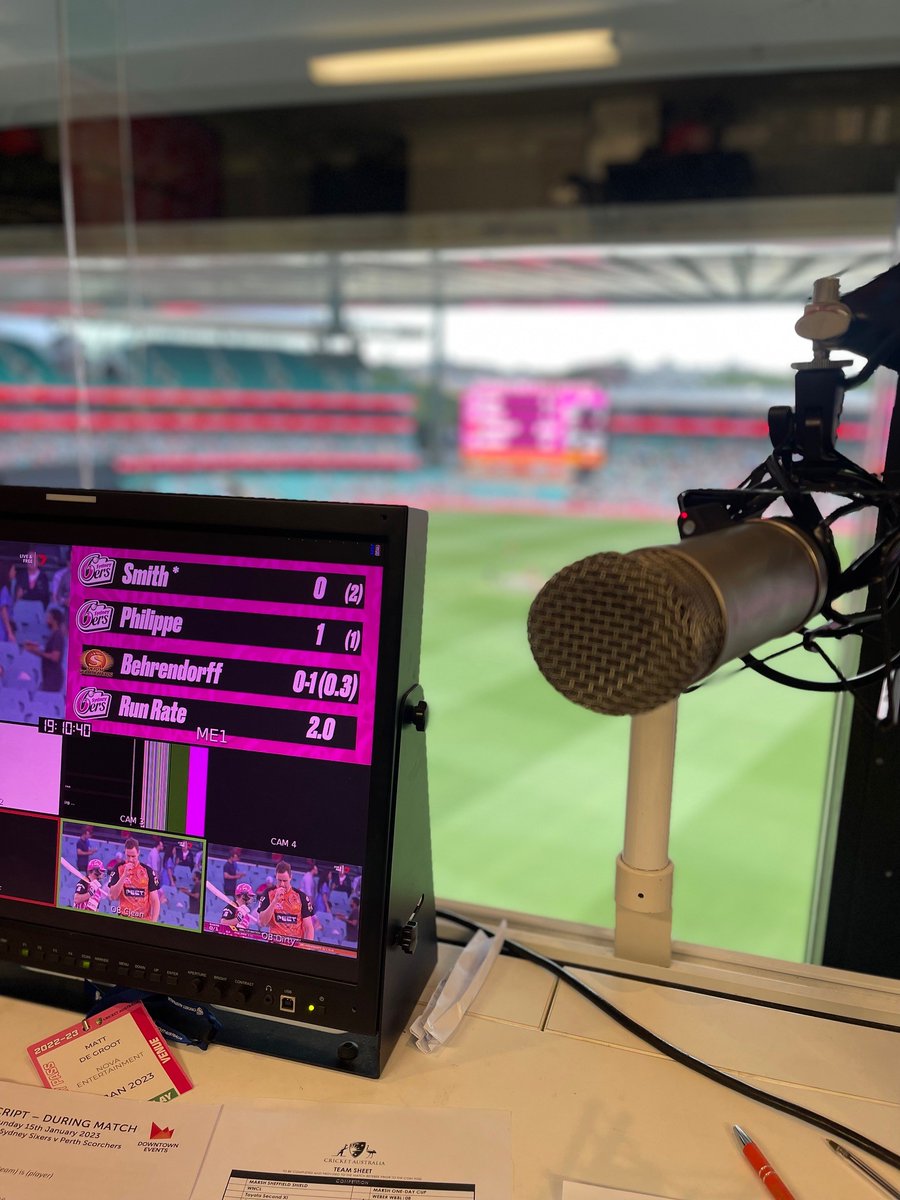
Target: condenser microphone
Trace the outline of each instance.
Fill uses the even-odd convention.
[[[626,716],[650,711],[675,698],[725,662],[748,653],[773,638],[797,630],[821,609],[829,587],[826,559],[814,540],[791,522],[775,518],[750,520],[673,545],[640,549],[629,553],[598,553],[566,567],[549,580],[532,603],[528,619],[528,636],[534,659],[545,678],[566,698],[597,713]]]

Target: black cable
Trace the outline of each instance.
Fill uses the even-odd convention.
[[[756,1087],[725,1072],[675,1046],[630,1017],[570,972],[568,967],[534,951],[520,943],[506,938],[501,952],[536,964],[565,982],[627,1031],[669,1058],[706,1078],[755,1101],[804,1121],[864,1151],[888,1165],[900,1170],[900,1155],[858,1132],[812,1110]],[[479,923],[446,910],[438,910],[436,916],[454,922],[473,932],[480,931],[492,936],[492,931]]]
[[[893,350],[900,339],[900,335],[892,331],[877,345],[865,364],[856,375],[846,379],[843,386],[845,391],[853,389],[868,381],[876,369],[881,365],[888,352]]]

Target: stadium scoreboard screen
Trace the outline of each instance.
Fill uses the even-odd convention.
[[[433,908],[418,663],[424,566],[425,514],[399,507],[4,489],[0,534],[0,953],[6,984],[23,994],[41,990],[31,967],[41,968],[41,978],[79,976],[204,1000],[230,1014],[224,1030],[235,1042],[375,1075],[433,964]],[[399,935],[415,910],[424,948],[407,956]]]
[[[470,385],[461,395],[459,442],[464,463],[494,472],[504,468],[517,472],[545,473],[549,471],[594,470],[602,466],[606,458],[610,403],[608,393],[591,382],[575,380],[552,382],[529,380],[487,380]]]

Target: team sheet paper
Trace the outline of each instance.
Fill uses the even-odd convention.
[[[144,1104],[0,1082],[0,1200],[94,1200],[113,1185],[133,1200],[291,1200],[349,1200],[416,1200],[511,1200],[511,1170],[509,1114],[458,1109],[405,1109],[366,1105],[323,1105],[301,1102],[287,1106],[248,1104],[217,1106]]]
[[[562,1196],[562,1200],[667,1200],[667,1197],[617,1189],[594,1185],[564,1181]]]

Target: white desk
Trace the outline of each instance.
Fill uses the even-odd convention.
[[[744,1099],[660,1057],[539,968],[502,958],[454,1039],[438,1053],[427,1057],[402,1038],[380,1081],[365,1080],[219,1046],[177,1052],[197,1086],[177,1104],[276,1098],[288,1105],[297,1099],[428,1107],[496,1108],[512,1112],[515,1200],[559,1200],[564,1177],[689,1200],[763,1200],[767,1194],[739,1153],[730,1126],[739,1123],[754,1135],[800,1200],[875,1200],[873,1186],[836,1159],[817,1130]],[[812,1107],[900,1150],[900,1034],[590,971],[586,976],[621,1008],[689,1051],[758,1085]],[[765,991],[818,992],[861,1016],[864,996],[875,1011],[900,1014],[900,999],[887,981],[870,981],[807,967],[787,968],[780,978],[775,964],[718,954],[723,973],[758,977]],[[0,1075],[24,1084],[35,1080],[22,1048],[70,1022],[72,1013],[0,997],[3,1046]],[[876,1164],[899,1187],[900,1174]],[[443,950],[445,964],[455,951]]]

